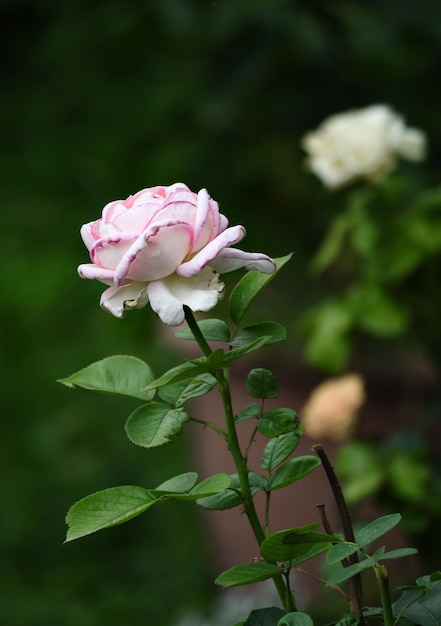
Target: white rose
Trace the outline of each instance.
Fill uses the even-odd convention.
[[[302,140],[302,146],[308,154],[307,165],[322,181],[328,188],[338,188],[358,178],[374,181],[380,180],[395,168],[397,156],[416,161],[424,159],[426,148],[426,137],[422,131],[406,127],[402,118],[385,105],[373,105],[363,109],[350,111],[334,115],[325,120],[317,130],[306,134]]]

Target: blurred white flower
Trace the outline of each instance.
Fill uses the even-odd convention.
[[[397,157],[401,157],[414,161],[423,160],[426,152],[426,136],[421,130],[406,127],[404,119],[387,106],[379,104],[334,115],[325,120],[316,131],[307,133],[302,140],[302,146],[308,154],[307,165],[322,181],[324,185],[330,188],[338,188],[358,178],[376,182],[391,172],[396,166]]]
[[[357,417],[357,412],[365,400],[365,395],[363,378],[356,374],[350,374],[329,379],[316,387],[311,394],[301,413],[301,419],[307,435],[312,438],[326,438],[338,441],[346,440],[350,435]]]

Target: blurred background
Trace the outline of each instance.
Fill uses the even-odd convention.
[[[392,482],[381,476],[373,486],[353,485],[354,502],[363,496],[408,510],[416,539],[439,524],[439,461],[431,448],[439,421],[439,247],[392,285],[395,310],[406,310],[406,324],[388,324],[390,309],[376,328],[337,322],[324,326],[309,311],[347,286],[348,276],[339,272],[318,276],[307,269],[332,219],[346,201],[344,192],[332,194],[305,169],[300,138],[331,114],[376,103],[387,103],[428,136],[429,152],[424,165],[403,163],[391,184],[398,202],[434,190],[435,222],[439,225],[439,177],[441,165],[441,128],[439,78],[441,71],[441,4],[436,0],[405,1],[393,0],[159,0],[58,1],[2,0],[0,19],[2,33],[1,182],[4,263],[1,274],[2,398],[0,551],[1,622],[10,626],[138,624],[146,620],[156,626],[171,626],[187,611],[204,611],[214,594],[213,565],[196,507],[167,505],[118,528],[63,546],[66,511],[74,501],[94,491],[121,484],[155,485],[172,475],[193,468],[187,433],[169,447],[148,453],[127,441],[122,424],[136,404],[80,392],[71,392],[55,381],[110,354],[133,354],[147,361],[158,374],[178,361],[171,342],[163,343],[151,310],[135,311],[120,321],[99,310],[100,285],[77,278],[76,266],[88,258],[78,232],[81,225],[98,217],[104,204],[152,185],[185,182],[193,191],[205,186],[233,224],[243,223],[248,231],[244,249],[280,256],[294,250],[294,260],[259,302],[261,319],[274,314],[288,326],[290,342],[287,352],[269,352],[278,373],[299,387],[300,398],[325,376],[356,368],[366,376],[378,415],[357,443],[373,468],[382,467],[377,451],[391,459],[390,445],[399,458]],[[307,348],[307,332],[318,334],[319,349]],[[399,494],[400,486],[412,479],[415,488]],[[421,303],[428,316],[422,321],[415,313]],[[416,307],[408,297],[421,287]],[[361,456],[356,449],[346,466]]]

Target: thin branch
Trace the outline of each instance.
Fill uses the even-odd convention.
[[[345,540],[355,544],[355,537],[349,512],[338,479],[328,458],[321,444],[313,445],[313,450],[319,456],[326,474],[336,503],[344,534]],[[360,620],[364,625],[363,610],[361,578],[359,573],[349,579],[348,584],[354,613]],[[359,562],[357,552],[346,559],[350,565],[355,564]]]

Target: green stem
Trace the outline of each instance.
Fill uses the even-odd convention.
[[[259,545],[265,540],[265,534],[256,511],[249,481],[249,471],[246,460],[242,454],[236,430],[229,381],[229,372],[227,366],[215,375],[218,382],[218,388],[222,399],[226,423],[226,431],[228,447],[233,459],[239,479],[240,488],[244,511],[248,519],[254,535]],[[212,352],[197,323],[190,308],[184,305],[185,319],[204,355],[208,357]],[[294,598],[288,583],[286,585],[281,574],[275,576],[273,580],[283,605],[288,612],[296,610]]]
[[[202,351],[205,357],[207,357],[212,354],[212,351],[201,331],[198,325],[191,309],[186,305],[183,306],[186,321],[194,337]]]
[[[392,611],[390,593],[388,579],[388,574],[386,569],[382,564],[378,564],[374,566],[375,574],[379,588],[381,601],[383,610],[383,616],[384,626],[393,626],[394,620]]]
[[[227,435],[227,433],[220,427],[216,424],[212,422],[207,422],[207,421],[192,417],[190,417],[190,421],[203,425],[205,427],[211,428],[213,431],[220,435],[226,440],[228,440]]]

